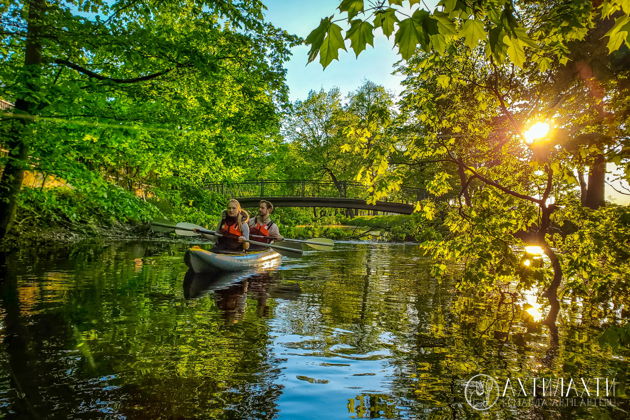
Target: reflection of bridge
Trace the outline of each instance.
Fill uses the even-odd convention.
[[[383,201],[378,201],[374,204],[368,204],[366,200],[369,194],[367,188],[360,183],[343,181],[335,183],[331,182],[305,181],[264,181],[247,181],[240,183],[219,183],[209,184],[208,188],[212,191],[236,198],[245,207],[255,207],[261,199],[268,199],[279,207],[320,207],[358,209],[363,209],[405,214],[411,214],[414,207],[413,203],[425,197],[424,191],[417,188],[402,188],[398,191],[392,193]]]

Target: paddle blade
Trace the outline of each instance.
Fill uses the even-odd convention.
[[[196,236],[200,234],[196,233],[191,230],[197,228],[202,229],[206,229],[201,226],[190,223],[184,222],[179,222],[175,227],[175,232],[177,235],[184,236]]]
[[[303,245],[303,249],[305,250],[314,249],[312,250],[327,251],[332,250],[334,245],[334,241],[330,239],[326,238],[313,238],[307,240]]]
[[[278,245],[283,247],[290,248],[297,250],[302,250],[303,248],[301,243],[286,241],[282,240],[284,241],[277,241],[273,244]]]
[[[158,232],[162,233],[169,232],[173,232],[175,228],[175,223],[172,222],[167,220],[154,220],[156,221],[152,221],[150,227],[153,232]]]

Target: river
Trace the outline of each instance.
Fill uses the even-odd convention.
[[[0,311],[2,346],[0,353],[0,417],[27,418],[264,418],[296,419],[393,418],[482,418],[488,411],[493,418],[542,418],[566,416],[572,418],[622,418],[629,410],[627,391],[627,349],[614,349],[598,344],[603,322],[587,322],[581,302],[565,303],[556,338],[524,311],[527,298],[508,288],[504,293],[460,291],[452,277],[434,279],[416,244],[341,243],[331,252],[309,253],[301,258],[284,258],[280,269],[221,277],[191,275],[181,258],[187,244],[166,242],[99,242],[21,251],[3,257]]]

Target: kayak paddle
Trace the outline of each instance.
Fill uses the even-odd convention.
[[[217,232],[209,230],[197,225],[191,224],[192,223],[181,222],[174,226],[155,222],[152,224],[160,228],[167,228],[174,229],[176,234],[183,236],[195,236],[201,233],[208,234],[219,237],[225,236]],[[251,244],[260,245],[265,247],[269,247],[289,256],[302,256],[304,252],[300,249],[295,249],[267,243],[250,240],[244,240]]]
[[[307,249],[309,248],[317,250],[325,251],[332,250],[334,245],[334,241],[330,239],[326,238],[314,238],[306,240],[291,239],[287,238],[284,238],[276,243],[280,244],[286,242],[292,242],[307,245]],[[250,235],[251,237],[264,238],[269,238],[269,237],[258,235]]]

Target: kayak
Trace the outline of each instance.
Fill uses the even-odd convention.
[[[240,271],[257,268],[271,268],[275,267],[280,263],[281,255],[272,249],[268,249],[256,252],[246,253],[218,253],[205,250],[198,247],[193,247],[186,252],[185,259],[186,264],[196,273],[207,273],[220,271],[227,272],[231,272]]]

